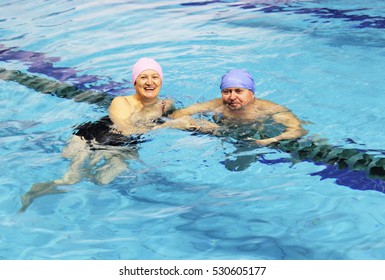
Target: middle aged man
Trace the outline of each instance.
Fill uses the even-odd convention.
[[[207,122],[197,122],[203,126],[196,129],[206,132],[210,129],[214,135],[235,135],[235,138],[254,141],[257,145],[265,146],[283,140],[289,140],[296,139],[308,133],[302,128],[301,123],[297,117],[285,107],[269,101],[254,97],[255,87],[254,79],[248,71],[235,69],[228,72],[222,78],[220,88],[222,97],[207,102],[195,104],[183,109],[178,110],[170,115],[171,118],[181,118],[198,114],[213,113],[214,124]],[[276,135],[270,135],[274,126],[281,129],[279,133],[274,129]]]

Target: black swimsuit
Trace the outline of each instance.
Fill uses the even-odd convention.
[[[127,146],[145,142],[144,139],[141,139],[141,135],[137,135],[125,136],[119,133],[115,133],[111,131],[113,124],[109,117],[106,116],[95,122],[87,122],[76,127],[73,134],[78,136],[87,141],[88,145],[92,143],[92,141],[96,141],[99,145],[122,146]]]
[[[78,136],[87,141],[87,142],[93,149],[92,141],[96,141],[98,145],[121,146],[130,146],[148,141],[148,139],[146,139],[140,134],[126,136],[119,133],[113,132],[113,123],[108,115],[95,122],[87,122],[76,127],[73,134]],[[175,110],[173,106],[167,112],[163,112],[163,117],[154,120],[154,124],[160,124],[164,123],[164,117],[171,113]]]

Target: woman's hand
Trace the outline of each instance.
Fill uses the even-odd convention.
[[[158,128],[165,127],[174,128],[184,130],[189,130],[198,131],[204,133],[214,133],[218,130],[219,126],[216,124],[207,120],[201,119],[198,120],[193,118],[189,116],[186,116],[175,119],[172,119],[167,121],[158,127]]]

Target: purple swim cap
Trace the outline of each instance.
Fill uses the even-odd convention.
[[[230,88],[241,88],[248,89],[254,93],[255,89],[254,79],[250,73],[244,70],[234,69],[236,70],[231,70],[226,73],[222,78],[220,88],[222,92],[223,89]]]
[[[140,74],[141,73],[146,70],[155,70],[159,74],[161,79],[163,79],[163,74],[162,69],[158,62],[157,63],[154,59],[148,58],[145,57],[138,60],[134,65],[132,71],[132,84],[134,85],[137,78]]]

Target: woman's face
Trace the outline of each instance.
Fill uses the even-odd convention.
[[[142,98],[146,99],[150,99],[157,98],[159,94],[162,85],[162,81],[160,75],[154,70],[146,70],[142,72],[141,72],[137,78],[134,86],[137,94]]]

